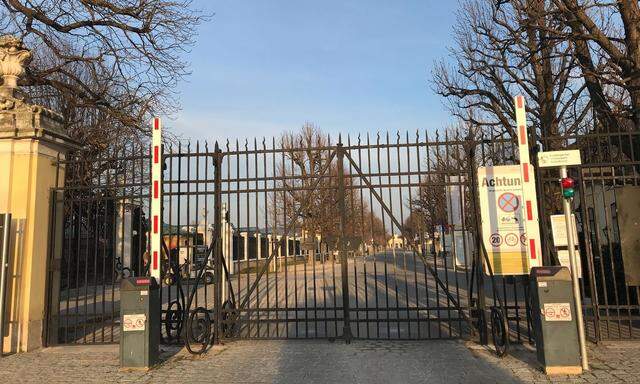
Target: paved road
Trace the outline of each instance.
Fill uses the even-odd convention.
[[[383,253],[350,259],[348,265],[349,295],[353,334],[358,337],[403,339],[457,337],[468,333],[468,326],[421,259],[410,252],[388,250]],[[242,329],[243,337],[340,337],[342,333],[342,282],[341,263],[326,261],[285,266],[274,264],[261,279],[246,306],[252,312],[245,312],[243,319],[253,321]],[[67,340],[93,340],[118,341],[119,290],[89,290],[86,296],[81,288],[79,298],[61,303],[62,335]],[[463,268],[454,268],[451,259],[438,258],[437,265],[432,255],[429,264],[456,301],[467,307],[470,272]],[[241,302],[256,279],[255,271],[233,275],[231,279],[237,302]],[[196,297],[198,305],[213,309],[214,285],[200,286]],[[163,288],[163,303],[176,298],[176,286]],[[523,305],[523,289],[519,285],[518,296],[520,305]],[[487,296],[492,294],[487,281]],[[512,302],[515,296],[509,295]],[[521,325],[526,327],[524,320]]]
[[[148,372],[120,372],[116,345],[58,347],[0,358],[0,383],[122,383],[126,382],[147,383],[320,383],[408,383],[450,384],[461,383],[607,383],[640,383],[640,344],[625,342],[590,347],[591,371],[577,377],[546,377],[536,366],[534,352],[527,346],[513,347],[508,357],[499,359],[484,347],[457,341],[355,341],[349,345],[320,340],[290,341],[241,341],[214,348],[199,358],[177,349],[164,351],[164,364]]]

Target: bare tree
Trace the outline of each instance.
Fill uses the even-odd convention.
[[[628,121],[632,122],[634,130],[640,129],[640,29],[640,7],[636,0],[622,0],[614,2],[593,0],[579,2],[575,0],[552,0],[558,11],[554,14],[567,25],[564,34],[554,32],[558,38],[564,38],[575,42],[576,55],[579,59],[581,71],[588,86],[591,99],[602,125],[606,125],[608,130],[617,131],[629,129]]]
[[[458,20],[454,28],[455,46],[450,49],[454,64],[448,66],[442,62],[438,64],[433,72],[434,88],[437,93],[445,97],[451,110],[455,116],[478,127],[484,131],[500,134],[506,131],[514,140],[517,136],[514,130],[515,120],[513,97],[518,94],[524,94],[528,101],[528,111],[530,122],[540,133],[548,137],[574,134],[589,124],[589,99],[584,91],[585,83],[576,77],[577,59],[570,53],[573,45],[565,40],[550,38],[550,32],[562,27],[561,21],[546,17],[549,6],[542,0],[515,0],[507,2],[484,0],[464,0],[458,13]]]
[[[455,64],[452,68],[440,63],[434,71],[434,86],[437,92],[446,97],[452,110],[462,119],[475,122],[484,129],[497,126],[509,130],[513,123],[512,95],[522,92],[529,101],[529,115],[534,126],[546,137],[562,137],[599,130],[610,132],[628,132],[640,129],[640,6],[636,0],[605,1],[595,0],[517,0],[511,1],[465,0],[459,13],[459,20],[454,29],[457,44],[451,51]],[[629,155],[632,150],[629,142],[620,144],[621,152]]]
[[[339,223],[341,215],[338,198],[338,165],[335,158],[331,159],[331,140],[312,124],[306,123],[298,133],[287,133],[281,136],[281,146],[285,151],[285,157],[278,166],[277,173],[280,180],[279,191],[275,193],[272,212],[276,212],[276,227],[283,227],[287,223],[305,231],[311,235],[320,235],[324,242],[329,242],[330,247],[336,247],[336,242],[339,237]],[[382,245],[387,239],[381,220],[372,211],[368,203],[361,198],[356,183],[357,175],[351,175],[345,166],[343,182],[345,186],[345,210],[344,214],[346,218],[345,235],[360,242],[372,241]]]
[[[0,11],[0,26],[4,33],[18,36],[33,49],[34,59],[22,80],[21,84],[33,101],[63,113],[67,130],[71,136],[88,145],[94,150],[146,137],[149,116],[156,114],[168,114],[179,108],[173,97],[175,85],[189,72],[183,55],[194,41],[194,28],[206,17],[193,9],[190,0],[163,1],[159,0],[117,0],[113,1],[87,0],[2,0]]]
[[[473,130],[469,127],[470,123],[455,125],[449,129],[447,137],[461,144],[457,145],[450,145],[445,149],[437,145],[429,147],[425,158],[421,160],[423,164],[422,169],[426,170],[423,175],[416,195],[406,204],[411,209],[411,213],[404,223],[405,228],[415,241],[424,236],[433,237],[441,226],[447,227],[455,222],[461,222],[468,228],[455,228],[460,229],[473,228],[475,218],[473,214],[473,196],[470,192],[472,172],[472,165],[480,163],[480,156],[475,147],[482,144],[474,134]],[[484,156],[489,159],[495,156],[490,147],[484,152]],[[476,162],[471,161],[471,156],[476,157]],[[458,211],[452,208],[458,206]],[[465,132],[465,136],[460,135]]]

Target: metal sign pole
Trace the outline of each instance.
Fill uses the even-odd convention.
[[[156,117],[152,123],[152,151],[151,155],[152,159],[151,170],[152,185],[151,214],[151,222],[150,251],[151,257],[150,264],[150,276],[155,278],[158,283],[160,283],[161,277],[162,249],[161,251],[162,235],[162,167],[163,162],[162,153],[162,127],[161,120]],[[167,259],[170,256],[166,255]]]
[[[520,177],[522,181],[522,201],[521,208],[524,221],[524,231],[526,235],[526,242],[525,247],[528,258],[528,268],[542,266],[540,232],[535,179],[535,171],[530,161],[528,131],[526,117],[526,109],[525,100],[522,94],[514,97],[518,143],[520,166]]]
[[[3,215],[4,217],[3,224],[2,244],[0,264],[0,357],[2,357],[4,348],[5,319],[6,287],[6,281],[8,265],[9,255],[10,228],[11,220],[11,213],[7,213]]]
[[[573,237],[573,232],[571,216],[571,199],[567,198],[563,198],[563,207],[565,219],[568,249],[573,289],[576,311],[578,329],[578,333],[580,345],[582,370],[589,370],[588,362],[583,315],[577,268],[575,257],[575,240]],[[560,166],[560,175],[562,179],[567,177],[567,166]]]

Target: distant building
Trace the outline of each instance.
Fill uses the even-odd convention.
[[[398,249],[403,248],[407,245],[407,241],[404,237],[397,234],[392,235],[387,241],[387,247],[389,248],[393,248]]]

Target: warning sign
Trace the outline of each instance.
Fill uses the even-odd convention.
[[[500,195],[498,199],[498,205],[500,209],[506,212],[514,212],[518,209],[519,205],[519,198],[515,194],[510,192],[507,192]]]
[[[490,236],[490,243],[492,247],[496,247],[496,248],[502,245],[502,237],[500,234],[496,233],[495,233]]]
[[[550,215],[551,226],[553,238],[554,246],[559,247],[564,247],[568,246],[567,234],[566,227],[566,222],[564,214],[559,214],[555,215]],[[576,219],[574,214],[571,214],[572,228],[574,243],[577,244],[578,242],[578,236],[577,232]]]
[[[511,246],[517,246],[520,240],[520,236],[518,234],[514,233],[509,233],[505,235],[504,240],[506,245]]]
[[[482,167],[478,169],[478,188],[481,213],[483,239],[493,271],[497,275],[511,275],[528,274],[530,265],[527,255],[527,244],[524,222],[525,218],[522,203],[522,181],[518,164],[508,166]]]
[[[543,313],[545,321],[572,321],[570,303],[545,303],[543,307]]]
[[[144,331],[146,326],[146,314],[124,314],[123,317],[123,331]]]

